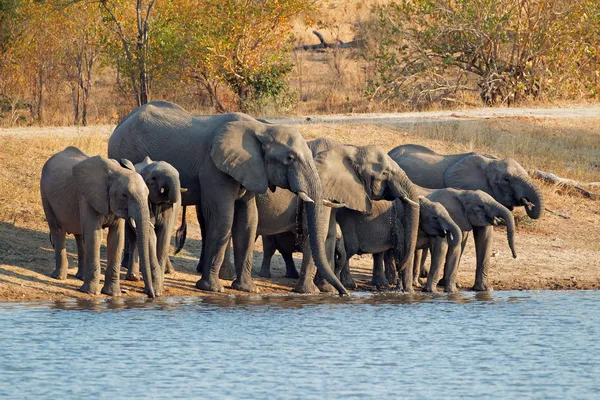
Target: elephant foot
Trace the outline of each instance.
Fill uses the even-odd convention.
[[[320,293],[320,291],[313,281],[307,280],[303,281],[305,282],[298,282],[298,283],[292,290],[297,293],[309,294],[313,294]]]
[[[477,291],[491,291],[492,289],[492,287],[487,285],[487,284],[482,283],[478,283],[476,282],[474,286],[473,285],[472,290]]]
[[[67,277],[67,273],[66,268],[63,273],[63,271],[56,269],[51,273],[51,277],[58,280],[65,280]]]
[[[230,263],[224,263],[221,268],[219,272],[219,278],[224,280],[228,280],[232,281],[232,280],[236,279],[237,275],[235,271],[235,267]]]
[[[258,276],[265,278],[271,278],[271,273],[270,268],[261,267],[260,271],[258,272]],[[287,274],[286,275],[287,277]]]
[[[125,279],[128,281],[131,281],[135,282],[140,281],[140,280],[139,276],[134,273],[129,273],[129,271],[126,275]]]
[[[426,284],[422,291],[428,293],[433,293],[437,292],[437,289],[435,285],[432,285]]]
[[[446,284],[446,279],[445,277],[441,277],[443,278],[439,280],[441,281],[438,281],[437,286],[444,286],[445,288]]]
[[[238,279],[236,278],[232,283],[232,288],[236,290],[252,293],[258,293],[259,291],[258,287],[256,286],[252,280],[244,280]]]
[[[121,293],[120,284],[115,282],[111,283],[105,282],[104,286],[102,288],[101,293],[106,295],[115,297],[119,297]]]
[[[325,293],[330,293],[337,292],[337,288],[336,290],[329,282],[323,280],[316,283],[316,285],[320,292]]]
[[[421,269],[419,276],[419,278],[427,278],[429,274],[429,270]]]
[[[95,295],[99,294],[99,284],[97,283],[84,282],[82,286],[78,289],[82,292],[90,294]]]
[[[288,278],[294,279],[298,279],[300,276],[298,272],[295,267],[291,268],[286,269],[286,273],[285,277]]]
[[[147,295],[148,295],[149,298],[154,298],[162,296],[163,289],[162,286],[158,287],[153,285],[153,293],[150,293],[147,288],[144,288],[143,293]]]
[[[389,284],[390,283],[386,280],[388,279],[383,276],[373,276],[371,283],[378,290],[383,290],[388,288]]]
[[[420,278],[416,277],[415,277],[413,281],[413,287],[422,288],[423,286],[423,282]]]
[[[352,289],[353,290],[357,288],[357,284],[349,273],[347,274],[342,273],[340,281],[341,281],[342,285],[348,289]]]
[[[457,293],[458,291],[458,290],[455,284],[451,284],[453,285],[446,285],[444,289],[444,292],[449,293]]]
[[[208,278],[206,280],[204,276],[201,279],[196,282],[196,288],[202,290],[216,292],[224,292],[224,288],[222,284],[217,280],[219,279],[212,279],[212,280]]]
[[[175,272],[175,270],[173,266],[170,262],[167,262],[165,268],[165,274],[174,274]]]
[[[75,278],[79,280],[84,281],[84,273],[82,269],[78,269],[77,274],[76,272]]]

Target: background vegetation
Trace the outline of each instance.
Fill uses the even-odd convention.
[[[399,0],[391,1],[299,0],[0,0],[0,123],[4,125],[114,123],[135,106],[159,98],[174,101],[193,111],[210,113],[239,110],[261,115],[310,113],[386,111],[448,107],[457,105],[486,106],[596,99],[599,91],[600,2],[593,0]],[[306,50],[301,45],[319,43],[311,31],[318,30],[328,44],[327,48]]]

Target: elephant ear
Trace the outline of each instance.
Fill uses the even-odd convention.
[[[325,199],[344,203],[347,208],[362,212],[367,212],[371,210],[371,200],[366,193],[361,179],[354,166],[357,149],[352,146],[341,146],[319,153],[314,159],[318,170],[323,190],[323,198]]]
[[[268,185],[267,172],[263,155],[261,139],[265,140],[264,134],[265,128],[262,124],[249,121],[226,122],[218,131],[213,141],[210,156],[218,169],[232,177],[249,191],[259,194],[263,194],[267,191]]]
[[[73,176],[74,182],[78,190],[85,198],[95,211],[104,216],[108,216],[110,212],[109,205],[109,185],[108,181],[109,163],[111,161],[100,156],[94,156],[80,162],[73,167]]]
[[[447,168],[444,174],[444,182],[445,186],[470,190],[479,190],[488,191],[487,176],[486,178],[485,170],[486,164],[481,155],[475,154],[465,157],[453,165]]]
[[[128,169],[135,172],[136,171],[135,167],[131,161],[127,159],[124,158],[120,160],[120,163],[121,167]]]

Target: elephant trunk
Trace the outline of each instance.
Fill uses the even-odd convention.
[[[401,213],[396,209],[396,218],[402,218],[402,221],[396,221],[397,224],[401,224],[404,228],[402,233],[403,237],[402,249],[402,254],[398,254],[397,265],[398,272],[407,268],[412,268],[412,262],[415,250],[418,233],[420,205],[418,195],[415,185],[411,182],[403,171],[400,169],[393,174],[395,178],[389,187],[392,195],[396,198],[401,200],[402,208],[404,212]],[[398,208],[399,204],[395,203],[394,207]]]
[[[533,219],[538,219],[542,216],[545,207],[543,195],[539,187],[530,179],[528,179],[523,182],[521,190],[517,191],[518,199],[520,205],[524,205],[528,216]]]
[[[156,241],[153,229],[150,220],[148,208],[141,200],[133,202],[129,206],[129,215],[133,220],[135,224],[135,229],[140,262],[140,267],[142,272],[145,285],[145,291],[149,298],[154,298],[161,293],[155,292],[155,287],[160,288],[161,281],[160,276],[160,267],[156,258]],[[155,243],[149,243],[152,239]],[[154,249],[153,255],[151,249]]]
[[[318,271],[327,282],[337,289],[340,295],[348,295],[347,291],[335,274],[330,266],[325,247],[328,233],[328,225],[323,222],[328,220],[326,213],[331,213],[331,209],[323,205],[321,200],[313,203],[305,203],[309,236],[309,241],[313,259]]]
[[[180,181],[178,176],[168,176],[163,179],[162,186],[166,195],[165,197],[167,202],[171,204],[181,203],[181,188]]]
[[[447,241],[449,248],[453,248],[461,244],[462,240],[462,232],[458,225],[451,219],[447,219],[449,220],[444,220],[442,224],[443,228],[447,233]]]
[[[507,229],[507,235],[508,243],[512,253],[513,258],[517,258],[517,254],[515,248],[514,241],[515,223],[513,214],[506,208],[498,204],[496,207],[497,216],[501,218],[505,221]]]

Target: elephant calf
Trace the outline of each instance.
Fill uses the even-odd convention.
[[[424,291],[434,291],[437,281],[437,274],[439,266],[443,265],[445,255],[445,264],[444,271],[446,290],[454,288],[454,280],[463,250],[470,231],[475,231],[476,256],[477,260],[476,276],[474,290],[488,290],[487,277],[493,237],[492,238],[493,228],[500,220],[504,220],[507,228],[507,238],[513,257],[517,257],[514,242],[515,221],[512,213],[505,207],[488,194],[480,190],[475,191],[454,189],[449,188],[445,189],[429,190],[421,188],[419,191],[431,201],[441,203],[462,232],[462,247],[446,252],[440,249],[441,243],[433,243],[431,248],[432,254],[431,267],[426,286]],[[420,257],[415,257],[415,263],[419,263]]]
[[[148,206],[148,189],[140,175],[130,168],[130,162],[123,160],[120,166],[117,161],[98,156],[89,157],[75,147],[70,147],[52,156],[43,166],[40,184],[41,197],[55,252],[56,269],[51,275],[58,279],[66,279],[68,264],[65,246],[67,232],[76,235],[79,258],[79,267],[78,276],[84,279],[81,291],[93,294],[98,294],[100,275],[100,249],[102,238],[102,229],[108,227],[109,231],[107,239],[107,266],[105,280],[101,292],[108,295],[120,296],[119,265],[123,249],[125,220],[129,223],[136,233],[141,265],[144,277],[146,294],[152,298],[161,294],[163,281],[162,271],[157,261],[156,252],[155,236],[150,219],[150,212]]]
[[[154,224],[157,241],[157,253],[158,261],[164,272],[168,274],[175,271],[168,257],[171,236],[181,205],[181,193],[185,193],[187,189],[181,188],[178,170],[165,161],[152,161],[148,156],[141,162],[134,165],[128,165],[129,169],[133,168],[141,175],[149,190],[149,203],[152,223]],[[135,239],[135,231],[126,227],[125,254],[121,265],[128,269],[126,279],[134,281],[139,280],[139,264],[137,260],[137,249]]]

